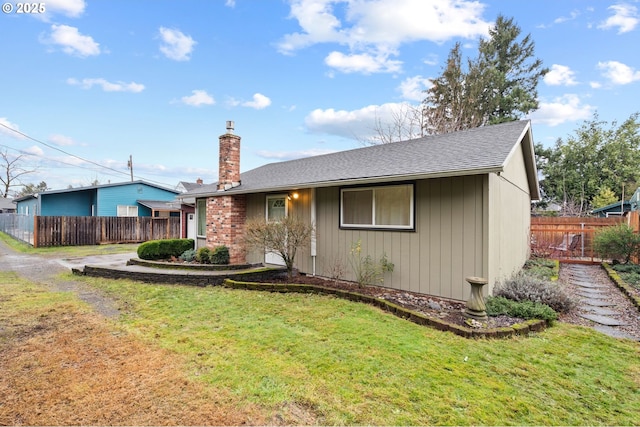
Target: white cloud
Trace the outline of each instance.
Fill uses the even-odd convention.
[[[420,102],[426,97],[425,90],[429,89],[432,85],[429,79],[418,75],[419,76],[410,77],[401,82],[399,89],[402,94],[403,99],[411,101],[416,101]]]
[[[80,33],[77,28],[65,25],[54,25],[51,26],[51,33],[48,38],[41,40],[45,43],[58,45],[62,47],[63,52],[72,55],[83,57],[99,55],[100,53],[100,48],[99,43],[95,42],[92,37]]]
[[[582,104],[580,98],[574,94],[567,94],[555,99],[551,102],[539,101],[539,109],[532,113],[530,117],[533,123],[538,123],[550,126],[556,126],[568,121],[585,120],[591,117],[595,108],[587,104]]]
[[[364,74],[368,74],[380,72],[397,72],[401,70],[402,61],[390,60],[387,55],[382,54],[374,55],[367,53],[346,55],[340,52],[334,51],[329,54],[325,59],[325,63],[329,66],[345,73],[359,72]]]
[[[334,0],[290,0],[291,8],[290,17],[298,21],[302,31],[297,33],[287,34],[278,45],[281,52],[286,53],[318,43],[333,42],[351,46],[370,45],[396,46],[409,41],[425,40],[437,42],[443,42],[454,37],[474,38],[488,33],[489,23],[481,19],[485,6],[478,1],[450,0],[380,0],[376,1]],[[338,17],[334,10],[334,5],[338,9],[345,8],[343,21]]]
[[[162,42],[160,50],[167,58],[178,61],[188,61],[192,52],[194,47],[197,43],[193,38],[176,29],[169,29],[164,27],[160,27],[159,31]]]
[[[618,28],[618,34],[625,33],[634,30],[640,21],[640,17],[637,8],[629,4],[621,3],[619,4],[613,5],[608,8],[609,10],[613,11],[613,15],[608,18],[605,21],[598,25],[598,28],[605,29]]]
[[[234,6],[235,8],[235,0],[226,0],[225,2],[225,6],[233,8]]]
[[[205,91],[203,90],[193,90],[191,96],[185,96],[181,98],[182,103],[193,106],[210,105],[216,104],[214,98]]]
[[[65,15],[69,17],[78,17],[83,14],[86,4],[84,0],[47,0],[45,4],[47,13],[53,12],[54,13],[60,13]]]
[[[63,135],[57,134],[52,134],[48,139],[49,141],[58,146],[71,146],[75,145],[75,143],[72,138]]]
[[[119,81],[117,82],[110,82],[102,78],[85,78],[80,81],[74,78],[68,78],[67,83],[71,85],[78,86],[84,89],[89,89],[96,85],[101,87],[106,92],[128,92],[137,93],[141,92],[145,89],[144,85],[133,82],[127,83]]]
[[[44,156],[44,151],[38,146],[31,146],[22,151],[29,155],[40,157]]]
[[[439,62],[438,55],[433,53],[428,55],[427,56],[423,61],[426,65],[434,66],[439,64]]]
[[[240,105],[256,109],[263,109],[271,105],[271,99],[266,96],[259,93],[253,94],[253,100],[245,102]]]
[[[612,82],[610,83],[622,85],[631,83],[640,79],[640,71],[637,71],[625,64],[615,61],[610,61],[606,62],[599,62],[597,67],[603,71],[603,76]]]
[[[272,152],[265,150],[256,151],[256,155],[262,158],[268,159],[285,160],[290,160],[314,156],[333,153],[336,150],[326,149],[307,149],[309,150],[293,151],[282,151]]]
[[[575,20],[580,14],[581,13],[577,10],[572,10],[574,11],[571,11],[569,16],[563,16],[559,17],[554,20],[554,24],[560,24],[569,21]]]
[[[19,133],[15,132],[10,129],[12,129],[19,132],[19,128],[17,124],[10,122],[6,117],[0,117],[0,133],[19,139],[25,139],[25,137]]]
[[[544,82],[549,85],[554,86],[564,85],[567,86],[576,85],[577,83],[575,79],[574,80],[575,73],[567,66],[557,64],[553,64],[550,70],[544,77]]]
[[[355,110],[317,109],[313,111],[305,117],[305,127],[312,133],[337,135],[344,137],[363,141],[375,136],[377,132],[376,128],[380,125],[384,127],[387,124],[394,123],[399,115],[403,115],[413,106],[407,103],[388,103],[380,105],[371,105]]]
[[[348,47],[349,53],[332,52],[325,60],[326,64],[344,72],[394,72],[400,69],[401,61],[390,61],[388,56],[397,54],[397,49],[401,44],[416,41],[429,41],[441,43],[456,37],[471,39],[488,34],[490,23],[483,20],[482,16],[485,6],[477,1],[455,0],[383,0],[371,1],[349,0],[290,0],[290,18],[295,19],[301,28],[300,32],[286,34],[277,44],[278,50],[284,54],[291,54],[297,50],[319,43],[336,43]]]

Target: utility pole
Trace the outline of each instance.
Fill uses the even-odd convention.
[[[131,154],[128,161],[128,165],[127,165],[130,170],[131,181],[133,182],[134,181],[133,174],[133,167],[132,156]]]

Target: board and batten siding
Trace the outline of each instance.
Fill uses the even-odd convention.
[[[339,226],[339,187],[320,188],[316,190],[317,220],[317,275],[330,276],[336,265],[343,264],[346,280],[355,280],[349,261],[352,244],[361,241],[363,256],[370,255],[377,260],[384,252],[395,267],[394,271],[385,275],[383,286],[459,300],[467,300],[471,289],[464,279],[469,276],[485,276],[487,272],[483,264],[484,234],[484,191],[487,181],[486,175],[421,180],[416,182],[416,231],[341,230]]]
[[[117,216],[117,205],[138,206],[137,200],[154,200],[173,201],[178,193],[139,183],[135,183],[125,184],[117,186],[109,186],[98,189],[97,212],[97,216]],[[139,205],[138,216],[151,216],[151,209]]]
[[[488,198],[488,215],[489,221],[488,232],[488,251],[491,255],[488,264],[489,293],[493,290],[494,285],[501,283],[519,271],[529,257],[530,253],[530,210],[531,198],[522,148],[520,143],[508,159],[503,172],[499,174],[489,174]]]
[[[273,195],[284,195],[298,193],[299,197],[296,199],[286,200],[288,215],[293,216],[309,223],[311,218],[311,198],[312,190],[306,189],[292,191],[279,193],[269,193],[247,194],[247,220],[257,218],[262,219],[266,219],[266,197]],[[302,273],[312,274],[312,259],[310,253],[310,248],[305,248],[297,252],[295,260],[295,267]],[[263,263],[265,260],[264,253],[256,250],[247,250],[247,262],[252,263]]]

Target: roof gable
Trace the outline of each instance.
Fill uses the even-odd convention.
[[[287,188],[316,187],[362,182],[388,181],[402,179],[468,175],[502,171],[507,160],[519,144],[523,143],[532,198],[537,198],[539,193],[531,133],[529,120],[505,123],[441,135],[429,136],[417,139],[378,145],[294,160],[267,164],[241,174],[241,185],[225,192],[218,191],[215,184],[207,185],[186,194],[197,196],[274,191]]]
[[[150,187],[159,189],[176,194],[179,194],[180,192],[176,190],[167,188],[141,180],[131,181],[119,183],[113,183],[105,184],[83,187],[71,188],[59,190],[48,190],[40,193],[45,195],[66,193],[75,192],[85,191],[90,190],[98,190],[104,188],[118,187],[122,187],[134,185],[144,185]]]

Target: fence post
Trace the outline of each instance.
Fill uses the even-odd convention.
[[[38,228],[38,216],[34,215],[34,222],[33,227],[34,225],[33,232],[33,247],[36,248],[38,247],[38,241],[39,237]]]

